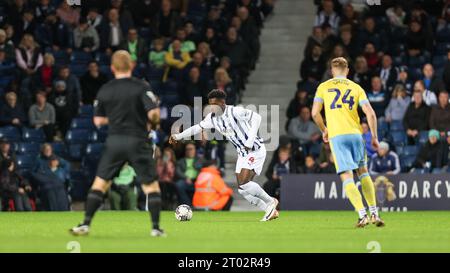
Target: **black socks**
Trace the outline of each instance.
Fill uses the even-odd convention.
[[[150,214],[151,220],[153,224],[153,229],[159,229],[159,223],[161,207],[162,202],[161,199],[161,194],[156,192],[147,195],[147,208]]]
[[[85,208],[85,218],[83,224],[86,225],[90,225],[93,217],[96,212],[102,204],[103,202],[104,193],[98,190],[90,190],[89,194],[88,194],[86,203]]]

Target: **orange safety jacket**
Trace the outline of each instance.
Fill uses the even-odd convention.
[[[193,199],[193,206],[200,209],[221,210],[225,206],[233,192],[231,188],[226,185],[220,174],[219,170],[214,167],[206,167],[201,169],[200,173],[197,178],[195,184],[195,191]]]

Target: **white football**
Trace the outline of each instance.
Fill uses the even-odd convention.
[[[175,211],[175,216],[177,220],[182,221],[188,221],[192,219],[193,213],[191,207],[185,204],[182,204],[177,207]]]

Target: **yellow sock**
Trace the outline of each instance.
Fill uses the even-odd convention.
[[[350,178],[343,181],[343,185],[345,192],[351,203],[354,207],[357,212],[359,213],[360,217],[365,214],[365,208],[362,201],[362,197],[352,178]]]
[[[365,173],[360,176],[359,177],[360,183],[361,181],[362,190],[364,197],[369,207],[373,207],[376,206],[376,201],[375,190],[373,182],[369,174]]]

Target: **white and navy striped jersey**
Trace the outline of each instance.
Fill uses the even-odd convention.
[[[248,152],[245,147],[249,148],[252,152],[258,150],[264,145],[262,138],[257,135],[257,133],[259,128],[252,128],[252,121],[257,114],[250,110],[238,107],[227,105],[223,114],[218,116],[213,113],[208,114],[198,125],[203,129],[215,129],[227,138],[235,147],[240,156],[246,156]]]

